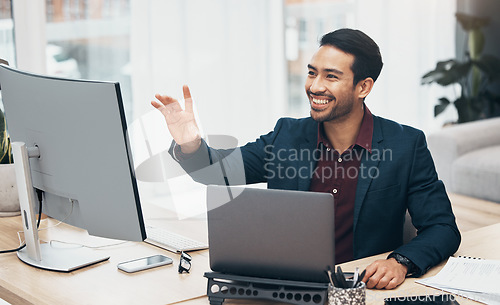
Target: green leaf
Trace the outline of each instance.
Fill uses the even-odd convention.
[[[467,104],[467,99],[463,97],[461,97],[456,100],[455,100],[454,104],[457,110],[458,114],[458,123],[462,123],[470,121],[469,120],[469,112]]]
[[[441,61],[436,64],[436,68],[422,76],[422,83],[430,83],[435,81],[435,80],[440,78],[445,72],[449,70],[449,69],[452,65],[456,64],[456,60],[451,59],[446,61]]]
[[[462,63],[458,63],[450,67],[450,68],[442,79],[438,80],[437,83],[443,86],[446,86],[450,84],[457,83],[463,78],[467,76],[472,66],[472,61],[467,61],[469,62]]]
[[[472,63],[475,65],[488,76],[489,79],[492,80],[499,78],[500,78],[500,60],[498,57],[491,55],[486,54],[481,56],[478,60],[477,60]]]
[[[458,114],[458,123],[463,123],[478,120],[481,116],[481,107],[476,101],[476,99],[472,98],[467,98],[462,96],[456,100],[455,100],[454,104],[457,110]]]
[[[0,164],[12,163],[11,149],[10,144],[10,140],[7,133],[6,127],[6,123],[3,111],[0,110]]]
[[[446,61],[438,62],[436,66],[435,70],[429,72],[424,75],[421,80],[422,84],[426,84],[430,83],[435,82],[443,86],[459,82],[462,78],[466,77],[470,70],[473,62],[469,61],[462,63],[452,59]]]
[[[450,102],[446,97],[445,99],[444,97],[439,99],[439,104],[435,105],[434,110],[434,114],[435,118],[437,116],[445,110],[450,103]]]
[[[444,77],[445,72],[441,71],[434,70],[427,73],[422,77],[421,84],[429,84],[441,79]]]

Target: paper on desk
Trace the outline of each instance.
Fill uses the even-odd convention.
[[[428,286],[460,295],[488,304],[500,304],[500,261],[496,260],[489,260],[461,257],[450,257],[448,261],[441,271],[436,276],[416,281],[418,283]]]
[[[500,305],[500,295],[496,294],[492,294],[476,292],[473,292],[461,290],[446,288],[442,288],[444,289],[440,289],[440,290],[457,295],[482,303],[490,305]]]

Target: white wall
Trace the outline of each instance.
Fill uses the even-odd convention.
[[[441,127],[444,121],[453,120],[456,116],[451,106],[445,114],[434,119],[433,107],[441,96],[453,96],[454,92],[452,88],[444,88],[437,85],[431,85],[421,86],[420,81],[421,77],[427,72],[434,69],[437,61],[446,60],[455,57],[455,22],[456,0],[359,0],[357,3],[356,26],[374,39],[380,47],[384,64],[381,74],[366,102],[372,113],[431,132]]]
[[[42,74],[46,72],[46,68],[45,47],[46,43],[45,28],[45,0],[14,0],[12,5],[16,51],[16,59],[17,63],[16,67],[19,69]]]
[[[134,122],[130,122],[145,139],[139,145],[141,152],[139,161],[143,161],[167,149],[170,140],[164,123],[149,103],[156,92],[181,97],[181,85],[190,85],[199,115],[199,122],[205,134],[222,134],[236,137],[241,145],[271,130],[278,118],[287,114],[287,76],[284,46],[284,0],[130,0],[131,8],[130,72],[132,77],[133,109]],[[433,119],[433,106],[439,97],[449,95],[451,88],[420,85],[421,75],[434,68],[437,61],[454,57],[455,14],[456,4],[454,0],[346,0],[349,16],[347,25],[363,30],[379,44],[385,64],[380,77],[366,102],[374,114],[382,116],[429,131],[440,128],[445,118]],[[35,72],[42,71],[44,39],[44,10],[38,9],[44,0],[32,0],[35,5],[28,5],[29,0],[15,0],[15,21],[19,68]],[[153,185],[153,189],[165,189],[165,184]],[[147,135],[142,128],[146,125],[152,127]],[[335,10],[321,11],[321,17],[331,11],[335,17]],[[454,117],[453,109],[449,108],[449,117]],[[152,149],[147,149],[145,140],[149,141]],[[36,47],[29,47],[30,42],[36,43]]]
[[[177,210],[178,214],[191,215],[202,214],[204,209],[204,187],[193,182],[165,152],[169,148],[171,139],[161,115],[149,104],[156,93],[166,94],[182,99],[182,84],[189,84],[194,101],[200,127],[205,135],[228,135],[237,138],[240,145],[253,140],[259,135],[269,132],[286,107],[286,70],[284,54],[283,0],[131,0],[131,69],[134,106],[134,121],[130,129],[135,146],[134,155],[135,165],[141,167],[137,170],[141,197],[164,207]],[[187,205],[186,202],[203,204],[200,206]],[[185,196],[191,196],[189,201]]]
[[[206,134],[225,134],[237,137],[241,143],[254,140],[257,135],[268,132],[282,113],[286,103],[285,88],[286,77],[283,41],[283,29],[282,0],[241,0],[237,1],[223,0],[208,1],[202,0],[132,0],[132,32],[131,47],[132,83],[135,105],[134,117],[138,118],[153,109],[148,102],[158,93],[182,97],[181,87],[184,83],[189,85],[199,114],[200,122]]]
[[[190,84],[200,117],[200,122],[206,134],[226,134],[236,136],[242,144],[272,129],[277,118],[287,115],[287,75],[284,49],[283,0],[131,0],[131,58],[134,117],[138,118],[152,109],[149,102],[157,92],[181,97],[181,85]],[[456,0],[346,0],[350,7],[355,6],[353,17],[349,24],[366,32],[380,45],[385,65],[373,91],[366,102],[374,113],[417,127],[429,132],[440,128],[443,122],[457,117],[452,106],[435,120],[432,108],[440,96],[454,98],[454,88],[444,88],[437,85],[420,86],[420,76],[433,69],[437,61],[455,57],[455,23]],[[44,28],[43,0],[15,0],[14,7],[18,67],[33,72],[44,72]],[[324,16],[328,13],[321,10],[319,15]]]

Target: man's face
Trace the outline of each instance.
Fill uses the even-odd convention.
[[[355,87],[353,84],[353,79],[354,75],[351,68],[355,58],[352,54],[348,54],[332,46],[325,45],[319,48],[317,52],[314,54],[308,67],[308,74],[305,85],[306,93],[309,99],[311,109],[310,113],[312,118],[317,121],[321,122],[346,119],[353,108],[354,103],[357,99],[355,95]]]

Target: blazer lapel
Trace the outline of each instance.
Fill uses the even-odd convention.
[[[372,148],[371,153],[366,150],[363,150],[362,157],[358,179],[355,199],[353,225],[353,231],[355,232],[360,212],[367,192],[374,177],[376,177],[378,172],[378,167],[384,148],[382,144],[383,137],[379,121],[377,117],[373,115],[374,121],[374,128],[372,142]]]
[[[304,140],[299,143],[299,153],[303,155],[298,162],[296,162],[297,165],[295,169],[297,174],[298,184],[298,191],[309,191],[310,183],[312,178],[310,174],[315,168],[317,163],[317,159],[315,155],[317,146],[317,142],[318,124],[311,119],[312,123],[308,127],[304,135]],[[306,174],[305,169],[308,169]],[[307,178],[303,177],[306,176]]]

